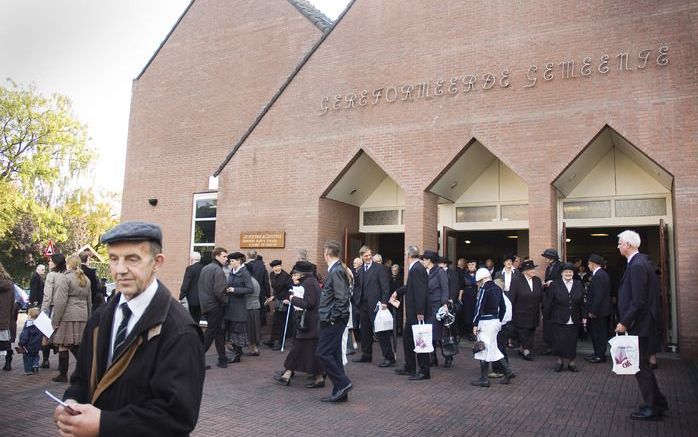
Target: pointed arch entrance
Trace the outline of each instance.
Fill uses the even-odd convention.
[[[664,318],[663,334],[667,343],[674,343],[678,340],[676,317],[672,198],[673,176],[610,126],[604,126],[585,148],[553,182],[558,194],[558,226],[562,251],[567,259],[585,260],[591,253],[597,253],[605,258],[614,289],[625,268],[626,261],[617,251],[617,235],[625,229],[633,229],[641,235],[641,251],[649,255],[660,278]]]
[[[347,225],[345,235],[345,261],[350,264],[353,258],[357,256],[360,245],[367,244],[376,252],[381,254],[384,260],[390,259],[402,265],[404,249],[404,232],[405,192],[385,170],[364,150],[359,150],[322,195],[321,197],[335,200],[356,207],[357,220],[348,220],[347,223],[356,222],[358,226]]]
[[[439,199],[439,208],[438,217],[441,234],[440,243],[443,254],[454,260],[463,257],[476,259],[482,262],[487,258],[501,259],[507,254],[517,254],[523,257],[528,255],[528,186],[524,180],[476,139],[472,139],[429,186],[427,190],[437,195]]]

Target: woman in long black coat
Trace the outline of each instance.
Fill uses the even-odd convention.
[[[229,325],[230,341],[234,352],[234,356],[231,362],[239,362],[242,355],[242,348],[248,345],[248,314],[246,300],[246,295],[250,294],[254,292],[254,286],[252,282],[252,276],[244,264],[245,256],[239,252],[235,252],[228,255],[229,263],[231,267],[231,271],[228,280],[228,304],[225,309],[224,318]]]
[[[425,321],[432,324],[433,340],[435,349],[432,355],[432,365],[438,366],[438,361],[436,351],[437,346],[440,346],[443,337],[444,329],[444,324],[436,319],[436,315],[440,308],[447,305],[449,297],[449,293],[448,278],[446,272],[438,266],[439,256],[435,251],[426,250],[422,256],[422,262],[428,273],[428,289],[429,299],[431,303],[431,313]]]
[[[513,277],[509,292],[513,310],[513,316],[512,321],[518,337],[520,346],[519,354],[524,360],[532,361],[532,353],[535,331],[539,324],[544,293],[541,279],[535,275],[535,268],[537,267],[531,259],[523,262],[520,268],[521,274]]]
[[[299,261],[295,265],[291,275],[295,285],[302,286],[304,290],[303,297],[293,296],[283,302],[300,308],[305,312],[296,313],[297,324],[303,317],[304,322],[303,326],[297,326],[295,338],[293,345],[285,361],[284,366],[285,371],[280,375],[276,375],[275,379],[280,383],[288,386],[295,371],[303,372],[314,376],[314,380],[305,384],[306,388],[321,388],[325,386],[322,366],[315,353],[317,346],[319,334],[319,317],[318,313],[321,289],[310,263],[305,261]]]
[[[580,280],[574,278],[575,266],[570,263],[565,263],[561,268],[562,278],[553,281],[548,292],[545,310],[552,327],[553,341],[553,351],[558,357],[555,371],[560,373],[564,368],[564,361],[568,360],[567,369],[574,372],[578,371],[575,363],[578,333],[582,322],[584,301],[584,288]]]
[[[398,289],[404,285],[404,275],[399,264],[393,264],[391,267],[391,274],[389,280],[389,293],[391,295]],[[404,306],[400,305],[399,309],[391,306],[389,307],[395,316],[396,330],[397,335],[402,335]],[[402,297],[398,299],[402,305],[402,303]]]

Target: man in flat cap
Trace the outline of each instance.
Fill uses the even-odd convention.
[[[170,291],[155,278],[165,259],[161,251],[162,235],[159,226],[143,222],[125,222],[103,234],[101,242],[107,245],[111,274],[116,284],[117,295],[109,302],[97,309],[87,323],[77,361],[76,369],[63,398],[78,414],[72,415],[66,407],[58,406],[54,413],[54,420],[62,435],[100,436],[133,435],[188,435],[195,427],[198,419],[204,379],[204,355],[201,331],[183,306],[174,299]]]

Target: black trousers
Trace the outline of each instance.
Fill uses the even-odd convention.
[[[369,308],[368,303],[364,301],[360,305],[360,336],[362,355],[368,358],[372,358],[374,327],[374,315],[373,308]],[[394,361],[395,357],[392,347],[391,341],[392,337],[392,331],[383,331],[376,334],[384,359]]]
[[[205,314],[207,322],[207,328],[204,337],[204,351],[207,352],[213,342],[215,341],[215,346],[218,356],[220,362],[227,360],[225,349],[224,334],[223,322],[224,309],[221,307],[216,307]]]
[[[201,311],[200,306],[195,306],[189,305],[188,309],[190,314],[192,318],[196,323],[198,325],[201,319]]]
[[[403,332],[403,343],[405,362],[405,369],[411,373],[415,373],[418,363],[420,370],[420,372],[426,375],[430,375],[430,353],[422,353],[416,354],[414,351],[414,338],[413,336],[412,325],[417,322],[408,320],[406,321]]]
[[[342,358],[342,337],[346,326],[346,322],[340,322],[333,325],[322,323],[320,329],[317,347],[315,352],[318,360],[322,365],[328,378],[333,382],[333,394],[339,390],[346,387],[351,382],[345,373]]]
[[[649,359],[649,337],[638,337],[639,343],[640,361],[639,365],[640,371],[635,374],[645,405],[655,408],[668,409],[668,404],[666,397],[661,393],[654,373],[650,366]]]
[[[594,351],[594,355],[600,358],[605,358],[608,338],[608,317],[601,317],[597,318],[588,318],[588,327],[591,338]]]

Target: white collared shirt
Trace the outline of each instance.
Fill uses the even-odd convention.
[[[335,261],[328,265],[328,267],[327,271],[329,272],[334,265],[335,264],[340,261],[338,260],[340,259],[336,259]]]
[[[108,362],[111,363],[114,350],[114,344],[119,327],[123,318],[123,312],[120,307],[122,303],[126,302],[132,313],[128,322],[126,335],[128,336],[147,308],[150,304],[158,288],[158,281],[154,278],[150,285],[139,295],[127,301],[122,293],[119,296],[119,302],[117,303],[112,326],[112,331],[109,351]]]
[[[372,264],[373,263],[367,263],[369,264],[364,264],[363,267],[364,267],[364,271],[366,271],[371,268]]]
[[[413,261],[409,264],[409,266],[408,270],[412,270],[411,269],[414,265],[415,263],[419,262],[419,259],[417,259]]]
[[[503,272],[504,284],[504,291],[509,291],[512,278],[514,273],[514,268],[510,271],[505,270],[507,269],[503,269],[502,274]]]
[[[629,256],[627,259],[628,264],[629,264],[632,258],[638,253],[639,253],[637,250],[636,252]]]
[[[599,267],[598,265],[592,272],[592,277],[594,276],[599,269],[601,269],[600,265]]]
[[[532,292],[533,290],[533,284],[532,277],[528,278],[530,277],[525,276],[526,279],[531,290]]]

